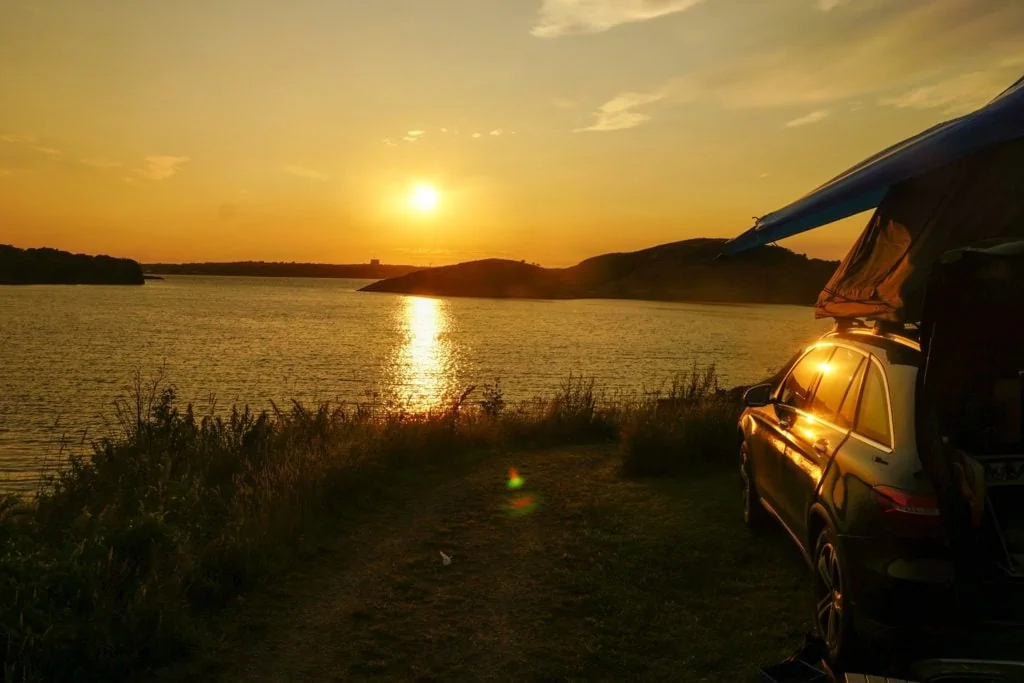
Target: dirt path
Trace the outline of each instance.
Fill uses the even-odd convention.
[[[394,680],[526,680],[621,679],[732,680],[791,648],[805,628],[803,578],[798,559],[780,538],[750,540],[739,524],[735,481],[723,475],[658,484],[622,481],[609,448],[591,447],[520,453],[491,460],[428,491],[417,491],[401,505],[389,504],[331,551],[250,600],[235,617],[217,657],[202,669],[171,678],[234,681],[330,681],[372,677]],[[517,467],[526,484],[514,492],[505,486],[508,467]],[[453,557],[450,566],[443,565],[441,551]]]

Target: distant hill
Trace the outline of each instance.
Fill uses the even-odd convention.
[[[146,264],[142,267],[147,274],[172,275],[249,276],[256,277],[291,277],[377,279],[398,277],[422,269],[422,266],[378,264],[380,263],[336,265],[330,264],[248,261],[244,262],[168,264]]]
[[[812,259],[778,246],[766,246],[727,258],[717,259],[725,239],[694,239],[657,246],[635,252],[606,254],[588,259],[570,268],[550,269],[515,261],[492,259],[424,270],[371,284],[360,291],[455,296],[531,298],[623,298],[656,300],[813,305],[819,293],[836,269],[838,262]]]
[[[142,268],[136,261],[105,256],[93,256],[71,253],[50,248],[22,249],[7,245],[0,245],[0,285],[39,284],[123,284],[140,285],[144,284]]]

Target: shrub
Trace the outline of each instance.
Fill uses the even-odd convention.
[[[689,375],[675,378],[666,393],[657,392],[649,393],[623,423],[621,436],[622,470],[625,476],[661,476],[692,472],[700,468],[732,465],[736,439],[736,425],[741,408],[733,395],[720,389],[714,365],[701,371],[695,365]]]

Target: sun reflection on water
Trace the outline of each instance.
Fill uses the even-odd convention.
[[[405,298],[401,324],[403,328],[405,341],[399,352],[397,364],[398,383],[404,395],[399,398],[407,408],[415,410],[427,410],[440,404],[446,396],[455,390],[455,361],[450,342],[446,337],[449,321],[447,306],[444,300],[411,296]]]

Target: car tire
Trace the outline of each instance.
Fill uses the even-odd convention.
[[[818,535],[812,560],[815,631],[826,644],[830,663],[840,671],[859,662],[861,655],[860,644],[854,629],[849,590],[849,576],[837,536],[829,526]]]
[[[742,502],[743,520],[748,529],[758,531],[764,528],[769,523],[769,516],[762,504],[757,489],[756,483],[748,452],[747,445],[744,439],[740,446],[740,470],[742,490]]]

